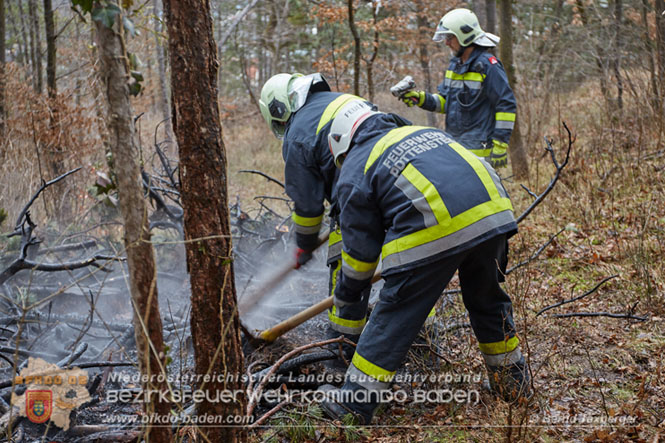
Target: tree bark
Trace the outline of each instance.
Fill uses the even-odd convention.
[[[170,118],[168,94],[168,86],[166,72],[166,64],[165,49],[162,43],[162,34],[164,31],[161,20],[162,14],[160,0],[153,0],[155,30],[156,56],[158,64],[159,92],[159,109],[162,119],[166,119],[165,127],[167,138],[172,139],[173,135]]]
[[[662,0],[656,0],[656,7],[654,11],[655,15],[657,36],[657,41],[656,45],[657,49],[657,54],[658,76],[659,80],[658,84],[659,90],[659,108],[662,114],[665,110],[665,17],[663,14],[665,7],[665,2]]]
[[[54,15],[52,5],[52,0],[43,0],[44,9],[45,29],[47,48],[47,65],[46,69],[47,81],[47,92],[49,97],[53,98],[57,95],[56,78],[56,43]]]
[[[496,32],[496,0],[486,0],[486,20],[485,31],[495,34]]]
[[[5,50],[5,9],[4,0],[0,0],[0,140],[4,139],[5,127]]]
[[[354,42],[354,58],[353,87],[354,95],[360,96],[360,87],[359,83],[360,75],[361,44],[359,35],[355,24],[353,0],[347,0],[348,19],[348,23]]]
[[[615,57],[613,61],[613,68],[615,77],[617,84],[617,107],[620,112],[623,108],[623,81],[620,70],[621,69],[622,35],[623,31],[622,26],[623,13],[622,8],[622,0],[615,0],[615,9],[614,14],[615,18],[616,42],[615,49]]]
[[[39,28],[39,16],[37,12],[37,7],[36,0],[28,0],[28,10],[30,21],[31,37],[31,41],[33,53],[33,74],[34,88],[37,93],[41,94],[43,87],[41,52],[41,40]]]
[[[165,0],[164,4],[169,38],[169,50],[171,69],[173,127],[179,147],[181,192],[183,204],[187,262],[191,285],[191,327],[197,374],[210,374],[213,381],[197,386],[214,397],[215,393],[230,390],[243,391],[240,376],[243,372],[243,359],[239,331],[240,327],[236,301],[227,195],[227,163],[218,106],[216,76],[218,68],[209,2],[193,0]],[[197,405],[197,415],[243,416],[245,397],[230,403],[204,401]],[[236,427],[209,427],[202,429],[210,442],[235,442],[245,438]]]
[[[511,88],[515,91],[516,80],[512,49],[513,44],[512,27],[512,0],[500,0],[500,14],[501,18],[500,22],[501,32],[500,56],[506,71]],[[527,156],[519,127],[519,119],[516,119],[514,129],[511,136],[510,147],[509,149],[513,173],[517,179],[523,180],[528,178],[528,165]]]
[[[416,0],[414,4],[416,12],[416,22],[418,30],[417,34],[419,53],[419,60],[424,80],[424,91],[434,91],[434,86],[432,80],[430,65],[430,58],[428,49],[428,45],[431,40],[431,33],[429,29],[429,22],[423,5],[422,0]],[[437,127],[437,114],[432,112],[426,112],[428,126],[433,127]]]
[[[142,190],[137,145],[128,84],[129,68],[122,38],[122,25],[116,20],[117,32],[100,22],[95,22],[101,69],[108,102],[107,124],[111,140],[111,151],[114,158],[114,171],[118,179],[119,205],[124,221],[124,240],[129,272],[130,291],[134,309],[133,321],[140,371],[147,381],[142,386],[150,399],[142,404],[147,416],[169,417],[171,404],[152,394],[168,389],[165,382],[159,382],[159,374],[167,375],[159,369],[165,368],[165,352],[162,333],[162,324],[158,306],[157,279],[153,249],[150,240],[147,207]],[[153,427],[148,424],[144,430],[144,440],[156,442],[170,442],[172,436],[170,427]]]

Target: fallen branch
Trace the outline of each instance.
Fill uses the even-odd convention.
[[[237,172],[244,173],[251,173],[260,175],[269,180],[279,185],[283,188],[285,188],[285,187],[284,183],[268,175],[267,174],[257,170],[240,170]]]
[[[558,318],[581,317],[604,317],[619,318],[632,319],[642,321],[646,321],[648,317],[637,316],[627,313],[623,314],[606,312],[572,312],[574,313],[558,314],[552,314],[551,317]]]
[[[593,293],[598,290],[598,288],[611,279],[618,277],[618,275],[613,275],[603,279],[603,280],[598,283],[595,287],[581,295],[568,300],[564,300],[553,305],[548,306],[540,310],[535,316],[538,316],[545,312],[549,310],[560,306],[564,304],[571,303],[579,300]]]
[[[545,190],[541,194],[536,197],[534,201],[517,219],[518,224],[528,216],[533,210],[549,193],[554,187],[560,176],[563,169],[568,163],[572,146],[575,141],[572,136],[571,131],[563,121],[563,125],[568,134],[568,147],[564,161],[560,165],[558,162],[553,149],[551,145],[551,141],[545,138],[546,146],[545,150],[549,152],[553,163],[556,169],[556,173]],[[525,188],[530,195],[535,195],[534,193]]]

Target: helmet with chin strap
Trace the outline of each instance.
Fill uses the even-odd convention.
[[[460,45],[465,48],[472,44],[485,47],[495,47],[499,42],[500,38],[493,34],[484,32],[480,26],[477,16],[471,10],[463,8],[458,8],[449,12],[442,17],[433,36],[433,40],[437,42],[444,40],[447,35],[454,35],[457,39]]]
[[[332,123],[328,137],[329,147],[336,166],[340,169],[345,155],[350,148],[352,139],[360,125],[368,118],[381,112],[373,110],[376,109],[363,100],[352,100],[342,107],[337,114]]]
[[[262,116],[277,138],[283,138],[289,118],[304,105],[311,90],[330,91],[330,87],[324,77],[319,73],[304,75],[300,73],[281,73],[273,76],[263,86],[259,103]]]

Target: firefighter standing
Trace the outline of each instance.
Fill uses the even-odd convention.
[[[334,306],[347,308],[360,303],[381,255],[384,284],[380,297],[360,338],[341,390],[328,385],[321,387],[330,397],[322,406],[329,415],[338,419],[351,412],[359,424],[369,424],[380,399],[403,360],[426,318],[457,269],[464,303],[489,373],[491,388],[510,402],[530,393],[528,367],[521,353],[513,319],[511,300],[499,285],[500,271],[496,263],[504,263],[506,238],[518,232],[511,202],[493,168],[438,129],[418,126],[399,126],[361,101],[350,101],[339,111],[331,126],[328,143],[340,172],[335,190],[343,239],[342,270],[334,292]]]
[[[443,16],[437,27],[433,40],[438,42],[443,40],[454,54],[437,93],[433,94],[423,91],[410,91],[400,98],[410,107],[416,105],[428,111],[446,113],[446,132],[475,154],[488,160],[495,168],[507,165],[507,149],[515,122],[516,103],[514,95],[501,62],[487,50],[498,43],[499,37],[482,30],[475,14],[470,10],[461,8],[453,10]]]

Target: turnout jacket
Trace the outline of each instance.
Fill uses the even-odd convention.
[[[446,114],[446,132],[456,140],[480,157],[489,157],[494,141],[507,147],[515,123],[516,101],[501,62],[484,48],[476,46],[465,64],[459,57],[453,57],[444,75],[443,81],[438,87],[438,94],[427,94],[422,109]]]
[[[359,292],[370,282],[381,255],[383,276],[417,268],[472,247],[496,235],[517,233],[517,228],[510,199],[494,169],[485,161],[476,156],[442,131],[434,128],[418,126],[398,127],[381,113],[367,119],[356,132],[351,147],[342,166],[335,190],[340,217],[343,248],[342,255],[342,275],[335,292],[336,297],[347,302],[357,301]]]
[[[311,251],[317,247],[318,235],[324,217],[324,199],[333,204],[332,193],[338,173],[328,146],[327,138],[332,121],[341,107],[349,101],[360,98],[354,95],[325,91],[310,93],[305,104],[290,118],[285,131],[282,148],[282,153],[285,163],[285,188],[287,195],[294,201],[294,211],[292,215],[296,233],[296,243],[300,248]]]

